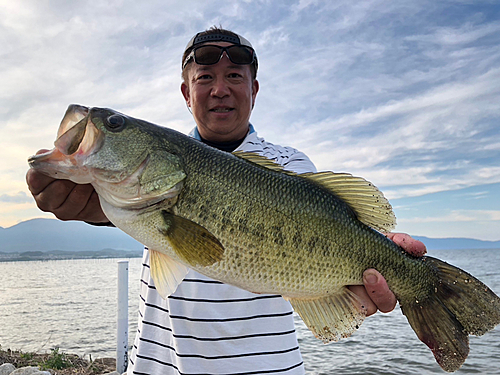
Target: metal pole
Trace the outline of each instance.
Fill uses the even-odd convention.
[[[117,289],[118,291],[117,295],[118,299],[117,314],[117,341],[116,364],[116,371],[121,374],[126,371],[128,362],[128,268],[129,262],[125,260],[118,261],[118,285]]]

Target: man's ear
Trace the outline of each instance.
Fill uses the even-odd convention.
[[[256,78],[255,80],[254,78],[252,85],[252,110],[255,104],[256,97],[259,90],[259,83]]]
[[[189,88],[187,84],[183,82],[181,85],[181,91],[188,107],[191,107],[190,100],[190,93]]]

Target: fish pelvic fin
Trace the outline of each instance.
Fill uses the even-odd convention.
[[[162,211],[165,226],[159,229],[160,233],[166,236],[174,251],[181,261],[191,267],[200,266],[210,266],[222,259],[224,254],[224,248],[217,238],[205,228],[198,224],[190,220],[172,214],[166,211]]]
[[[452,372],[458,370],[467,358],[469,351],[469,342],[468,335],[482,335],[500,323],[500,298],[484,284],[463,270],[431,257],[426,257],[425,261],[435,269],[438,279],[434,292],[423,301],[409,300],[399,300],[402,310],[419,339],[427,345],[432,351],[438,364],[447,372]]]
[[[151,276],[154,282],[155,287],[160,296],[165,299],[175,291],[180,283],[184,278],[188,271],[188,268],[170,257],[158,251],[149,248]]]
[[[362,323],[366,316],[366,309],[356,295],[346,287],[342,287],[342,289],[337,293],[314,299],[284,298],[290,302],[293,308],[300,316],[306,325],[313,333],[316,337],[326,343],[339,340],[350,336]]]

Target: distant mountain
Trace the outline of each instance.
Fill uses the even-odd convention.
[[[71,221],[65,222],[53,219],[32,219],[7,228],[0,227],[0,252],[5,252],[10,253],[15,252],[38,251],[46,252],[55,250],[70,251],[98,251],[104,249],[129,250],[139,250],[143,248],[141,244],[117,228],[109,227],[99,227],[90,225],[83,222]]]
[[[429,250],[456,249],[454,250],[465,249],[493,249],[497,248],[500,249],[500,241],[486,241],[474,239],[466,238],[431,238],[420,236],[412,236],[415,238],[423,242]]]
[[[66,251],[99,251],[103,249],[130,250],[141,250],[143,246],[120,230],[116,228],[94,226],[81,222],[73,221],[65,222],[53,219],[32,219],[7,228],[0,227],[0,252],[9,253],[14,252],[18,253],[34,251],[40,251],[44,252],[57,250]],[[500,248],[500,241],[487,241],[465,238],[444,238],[440,239],[417,236],[413,237],[422,241],[430,250],[449,249],[469,249]]]

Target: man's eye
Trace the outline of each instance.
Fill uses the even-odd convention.
[[[196,79],[201,80],[210,79],[213,77],[209,76],[211,75],[206,74],[198,76],[198,78]]]
[[[240,78],[242,77],[241,74],[237,73],[233,73],[229,74],[229,77],[232,78]]]

